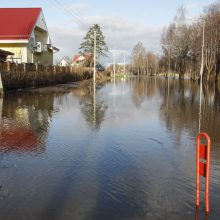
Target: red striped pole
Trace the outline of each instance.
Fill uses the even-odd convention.
[[[207,133],[202,133],[198,135],[197,140],[196,160],[196,207],[198,208],[200,204],[200,176],[202,176],[206,178],[205,181],[205,210],[207,214],[208,214],[210,210],[209,207],[209,190],[210,170],[210,149],[211,143],[210,138]],[[201,143],[201,139],[204,138],[206,141],[206,145],[202,145]],[[200,161],[201,158],[204,161]]]

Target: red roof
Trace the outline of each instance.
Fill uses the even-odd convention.
[[[29,39],[30,36],[39,16],[42,9],[40,8],[0,8],[0,40],[12,40],[25,39]]]
[[[82,55],[83,54],[77,54],[79,55],[75,55],[73,58],[73,62],[77,61],[81,56],[85,59],[87,60],[90,59],[91,55],[90,54],[86,54]]]
[[[74,62],[79,59],[80,56],[83,56],[81,55],[75,55],[73,58],[73,62]]]

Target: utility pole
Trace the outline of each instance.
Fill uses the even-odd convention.
[[[205,20],[203,20],[203,33],[202,48],[202,58],[201,62],[200,77],[200,98],[199,113],[199,132],[201,132],[201,125],[202,109],[202,90],[203,78],[204,62],[204,55],[205,39]]]
[[[93,125],[95,128],[96,124],[96,83],[95,85],[96,81],[96,46],[97,48],[96,39],[96,31],[94,31],[94,55],[93,53],[94,59],[94,63],[93,78]]]
[[[204,55],[205,39],[205,29],[206,23],[204,19],[203,20],[203,29],[202,33],[203,31],[202,35],[203,33],[202,44],[202,58],[201,62],[200,75],[200,96],[199,100],[200,98],[199,103],[199,132],[201,132],[201,125],[202,109],[202,89],[203,79],[204,63]],[[189,20],[193,20],[191,17]]]
[[[124,55],[124,75],[126,74],[126,70],[125,57],[125,53]]]
[[[204,64],[204,54],[205,40],[205,20],[203,20],[203,33],[202,48],[202,59],[201,63],[200,76],[200,84],[203,80],[203,76]]]
[[[94,31],[94,56],[93,54],[94,58],[94,63],[93,78],[93,82],[95,85],[96,79],[96,46],[97,48],[96,41],[96,31]]]
[[[206,23],[204,19],[203,20],[203,29],[202,33],[203,31],[202,35],[203,33],[202,44],[202,58],[201,62],[200,75],[200,87],[202,84],[203,78],[204,64],[204,54],[205,40],[205,29]],[[189,20],[193,21],[192,17],[191,19],[190,17]]]
[[[116,69],[116,58],[115,51],[114,49],[113,56],[114,61],[112,62],[114,62],[113,66],[114,78],[114,83],[115,83]]]

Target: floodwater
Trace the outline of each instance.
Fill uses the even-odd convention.
[[[220,89],[217,85],[203,87],[200,106],[199,85],[189,81],[169,80],[169,87],[166,79],[160,78],[139,78],[132,77],[115,83],[110,82],[97,85],[96,91],[87,81],[77,84],[71,84],[7,94],[0,102],[0,219],[5,220],[91,220],[171,220],[189,220],[202,219],[217,220],[220,216]],[[196,218],[195,205],[195,141],[199,130],[207,132],[212,138],[211,155],[210,215],[205,218],[203,196],[199,213]]]

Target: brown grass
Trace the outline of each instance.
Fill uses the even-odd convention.
[[[92,76],[92,71],[88,68],[77,68],[69,67],[49,66],[45,66],[33,64],[23,64],[5,63],[1,63],[0,70],[2,74],[2,79],[4,90],[13,90],[26,88],[31,87],[37,87],[48,86],[58,84],[74,82],[91,78]]]

